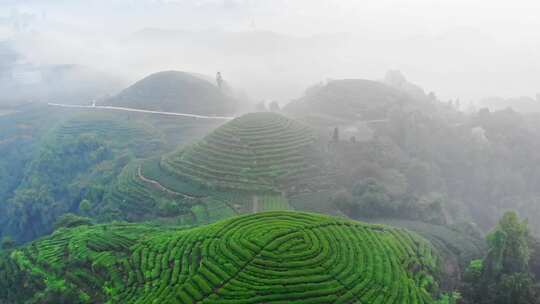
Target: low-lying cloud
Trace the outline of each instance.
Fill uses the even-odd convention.
[[[0,5],[0,39],[17,54],[16,63],[34,66],[76,64],[114,75],[126,82],[131,82],[152,72],[175,69],[213,75],[220,70],[230,83],[245,90],[254,99],[278,99],[281,103],[300,96],[308,85],[330,78],[381,78],[388,69],[400,69],[408,78],[444,99],[459,98],[463,101],[476,101],[488,96],[534,96],[540,89],[536,83],[540,72],[539,38],[533,35],[540,22],[531,9],[539,5],[533,1],[523,0],[512,3],[513,9],[506,8],[504,1],[440,1],[437,7],[430,1],[415,0],[397,4],[392,1],[304,1],[210,0],[202,1],[99,0],[95,1],[7,1]],[[5,58],[0,58],[0,69],[6,70]]]

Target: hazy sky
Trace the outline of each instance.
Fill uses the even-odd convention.
[[[36,64],[51,63],[75,63],[93,66],[121,74],[122,67],[131,65],[134,79],[146,72],[165,68],[186,69],[204,73],[213,73],[212,67],[201,64],[211,58],[188,58],[169,60],[148,59],[143,49],[138,49],[139,53],[125,48],[123,42],[132,34],[144,28],[159,28],[198,31],[202,30],[241,31],[268,31],[299,37],[306,37],[323,34],[349,34],[348,43],[335,50],[312,56],[320,59],[322,68],[304,71],[302,78],[293,71],[289,80],[286,71],[279,70],[280,77],[270,78],[269,74],[276,74],[275,64],[260,72],[262,78],[276,83],[262,90],[249,81],[257,71],[256,67],[243,69],[231,67],[231,78],[253,95],[262,94],[261,98],[285,98],[317,80],[345,77],[381,78],[387,69],[400,69],[410,80],[443,97],[473,100],[492,95],[510,96],[532,95],[540,91],[540,34],[540,1],[530,0],[503,1],[499,0],[400,0],[115,0],[78,1],[74,0],[0,0],[0,40],[11,39],[28,61]],[[298,57],[280,53],[284,62],[292,62]],[[145,63],[144,68],[136,69],[142,59]],[[238,58],[234,58],[234,66],[241,65]],[[281,86],[286,93],[276,92]],[[272,61],[279,61],[280,57],[272,57]],[[310,64],[301,67],[307,69]]]
[[[94,0],[90,1],[64,0],[13,1],[3,0],[0,4],[2,15],[8,16],[17,11],[48,16],[48,24],[63,23],[82,28],[93,29],[105,27],[109,29],[130,30],[138,23],[139,27],[200,28],[222,27],[232,30],[248,29],[253,19],[259,29],[298,34],[315,34],[323,32],[380,32],[391,36],[441,32],[456,27],[473,27],[502,39],[515,40],[522,37],[539,38],[535,31],[540,25],[540,2],[533,0],[397,0],[199,0]]]

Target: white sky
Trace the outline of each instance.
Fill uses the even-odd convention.
[[[95,62],[96,57],[110,52],[110,57],[121,56],[122,50],[110,43],[141,29],[150,27],[174,29],[220,29],[234,31],[248,31],[254,23],[257,30],[267,30],[289,35],[306,36],[327,33],[351,33],[366,43],[362,46],[356,45],[359,55],[365,47],[369,54],[356,58],[348,52],[343,62],[359,63],[350,70],[339,66],[329,75],[316,74],[318,78],[347,76],[377,78],[387,69],[398,68],[413,81],[448,98],[476,99],[490,95],[512,96],[532,95],[540,91],[540,1],[530,0],[333,0],[83,0],[0,0],[0,38],[30,39],[28,32],[32,33],[31,38],[55,41],[46,47],[39,48],[39,53],[28,51],[31,59],[41,62],[67,60],[90,64]],[[383,50],[378,58],[378,52],[389,40],[394,51]],[[89,44],[99,49],[99,54],[87,51]],[[450,42],[439,43],[439,37],[451,36]],[[415,46],[417,39],[425,39],[423,46]],[[25,33],[13,31],[16,26],[25,28]]]
[[[273,31],[300,34],[316,34],[322,32],[380,31],[390,34],[414,34],[419,31],[440,32],[456,27],[472,27],[495,36],[496,38],[514,40],[522,35],[538,39],[537,30],[540,25],[540,2],[535,0],[394,0],[168,0],[115,0],[69,1],[53,0],[27,1],[23,0],[13,1],[0,1],[3,13],[10,14],[13,8],[39,14],[45,11],[51,22],[56,20],[88,28],[104,26],[126,28],[133,26],[133,22],[138,22],[142,27],[201,28],[224,26],[234,29],[248,28],[251,19],[255,19],[259,28]]]

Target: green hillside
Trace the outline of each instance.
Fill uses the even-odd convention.
[[[215,85],[207,81],[186,72],[174,71],[165,71],[150,75],[132,85],[104,103],[117,106],[159,111],[188,113],[195,114],[218,115],[224,115],[233,114],[236,110],[236,101],[232,98],[224,93]]]
[[[161,141],[152,127],[141,122],[123,120],[111,114],[98,113],[78,114],[60,123],[44,134],[39,147],[26,166],[20,181],[5,204],[5,213],[0,214],[0,221],[4,220],[5,224],[0,230],[3,235],[10,235],[19,241],[28,241],[50,232],[57,217],[68,212],[79,212],[79,203],[86,199],[91,202],[91,208],[87,212],[93,215],[109,185],[126,164],[133,159],[148,156],[159,152],[161,148]]]
[[[0,256],[0,302],[7,303],[333,303],[433,303],[430,293],[437,288],[433,276],[437,270],[438,258],[427,241],[405,230],[356,222],[307,213],[289,212],[266,212],[226,220],[207,226],[185,230],[161,228],[142,225],[114,224],[59,229],[52,235]]]
[[[108,220],[119,219],[134,222],[148,221],[179,225],[196,225],[209,223],[238,214],[277,210],[291,210],[287,199],[278,193],[260,193],[254,194],[246,191],[236,190],[229,191],[225,189],[214,188],[193,180],[181,179],[161,169],[159,157],[147,160],[132,162],[123,169],[104,198],[104,203],[99,210],[99,218]]]
[[[40,149],[41,143],[44,136],[57,122],[67,118],[70,115],[62,115],[62,113],[57,113],[44,106],[36,104],[28,104],[23,106],[0,108],[0,237],[3,233],[3,231],[9,219],[6,215],[8,211],[8,200],[13,196],[14,192],[25,178],[25,171],[29,164]]]
[[[28,105],[24,107],[8,107],[4,108],[0,107],[0,201],[0,205],[9,198],[10,194],[18,185],[23,177],[24,169],[26,165],[31,159],[36,150],[39,149],[39,144],[44,133],[58,120],[63,117],[42,106],[36,105]]]
[[[79,109],[52,107],[32,104],[6,109],[0,117],[0,151],[2,155],[0,161],[0,237],[10,236],[19,242],[29,241],[50,232],[57,217],[67,212],[83,214],[99,221],[121,219],[128,220],[134,218],[132,212],[124,212],[122,207],[133,201],[127,200],[120,205],[110,200],[111,192],[131,182],[126,177],[136,169],[136,165],[125,166],[144,159],[172,151],[180,145],[189,144],[223,123],[222,121],[155,115],[96,109]],[[160,192],[155,195],[161,202],[139,200],[136,193],[144,192],[137,182],[135,190],[126,195],[135,199],[138,206],[145,205],[149,208],[170,207]],[[201,224],[207,222],[208,218],[220,219],[226,216],[215,216],[213,211],[223,204],[215,204],[212,210],[198,213],[202,214]],[[147,213],[138,220],[154,219],[166,211],[153,209],[155,213]],[[193,216],[182,213],[182,219],[176,218],[175,223],[192,223]],[[79,205],[83,201],[89,201],[90,209],[82,211]],[[179,214],[173,207],[173,215],[166,215],[167,221]],[[190,210],[192,203],[179,209]],[[228,211],[224,209],[223,214],[236,214]],[[129,191],[134,189],[123,187]]]
[[[306,161],[311,145],[315,142],[314,133],[306,126],[279,114],[266,112],[247,114],[235,119],[220,127],[196,144],[164,157],[161,162],[161,167],[169,174],[186,179],[200,182],[209,186],[250,191],[279,191],[283,185],[295,185],[315,170],[315,165]]]

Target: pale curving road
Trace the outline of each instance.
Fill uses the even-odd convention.
[[[63,104],[53,103],[48,103],[48,106],[62,107],[67,108],[97,109],[102,110],[112,110],[133,112],[154,114],[174,116],[178,116],[194,118],[199,119],[206,119],[229,120],[236,118],[232,116],[211,116],[192,114],[186,113],[168,112],[148,110],[131,108],[110,106],[76,105]]]
[[[162,184],[155,180],[145,177],[142,173],[141,167],[140,164],[137,170],[137,174],[138,178],[145,182],[150,184],[155,187],[159,190],[167,193],[172,195],[181,196],[187,199],[193,200],[198,199],[203,199],[207,197],[208,196],[194,196],[179,192],[174,191],[162,185]],[[221,201],[223,202],[232,210],[238,215],[238,211],[236,207],[230,202],[226,200]]]
[[[137,173],[138,177],[139,178],[143,181],[152,185],[161,191],[172,195],[181,196],[188,199],[196,199],[201,197],[192,196],[184,193],[182,193],[171,190],[166,187],[162,185],[157,181],[146,177],[142,174],[141,170],[141,166],[139,165]]]

